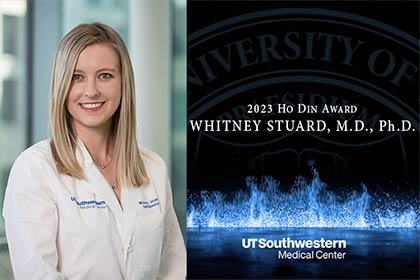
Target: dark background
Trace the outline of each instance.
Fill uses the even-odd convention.
[[[257,133],[206,133],[192,132],[188,126],[188,191],[193,192],[204,190],[217,190],[228,193],[245,188],[245,178],[250,175],[257,176],[269,175],[275,177],[286,188],[292,184],[296,176],[311,176],[310,165],[314,164],[323,180],[333,189],[360,189],[360,184],[365,183],[371,192],[383,191],[418,197],[419,167],[419,130],[404,133],[380,132],[372,134],[347,132],[326,134],[322,132],[309,133],[299,132],[289,134],[285,132]],[[419,5],[416,1],[204,1],[188,1],[187,30],[189,36],[187,61],[195,65],[199,56],[219,47],[223,53],[223,46],[231,42],[264,34],[277,34],[279,39],[287,31],[306,32],[325,32],[360,39],[376,48],[384,47],[396,54],[406,53],[412,61],[418,61],[419,56],[409,52],[385,38],[371,38],[369,33],[327,24],[310,24],[295,21],[253,26],[213,38],[192,48],[191,34],[214,23],[236,16],[259,11],[286,8],[321,8],[351,13],[379,21],[395,27],[417,38],[419,33]],[[398,87],[389,83],[389,79],[379,78],[366,71],[367,52],[354,57],[354,67],[338,67],[336,63],[326,63],[319,60],[307,61],[299,58],[280,62],[273,61],[241,69],[236,68],[226,75],[219,66],[213,65],[217,78],[213,81],[205,82],[202,88],[188,82],[188,117],[193,120],[194,111],[193,104],[203,105],[222,95],[223,91],[202,101],[209,93],[238,80],[265,72],[279,70],[290,70],[302,68],[335,71],[369,82],[391,93],[395,101],[403,102],[416,112],[413,118],[419,120],[419,84],[418,74],[409,82],[403,83]],[[234,120],[239,107],[251,103],[262,103],[271,97],[281,99],[288,94],[294,102],[300,94],[305,102],[311,98],[321,105],[324,97],[326,104],[330,104],[334,98],[364,108],[368,119],[378,114],[380,118],[399,121],[403,118],[390,108],[383,106],[373,98],[356,94],[347,89],[316,83],[272,83],[246,90],[215,105],[194,119],[216,119],[229,112]],[[328,115],[289,114],[285,115],[259,115],[247,116],[252,119],[323,119],[332,124],[338,116]],[[363,119],[359,114],[339,116],[350,119]],[[238,58],[232,55],[232,65],[239,65]],[[340,55],[339,50],[332,55]]]
[[[329,134],[322,132],[246,132],[192,132],[188,125],[187,149],[188,209],[200,218],[200,213],[207,218],[213,214],[231,215],[224,206],[232,201],[234,194],[240,191],[247,192],[246,176],[272,176],[280,182],[280,194],[287,194],[297,176],[312,177],[311,168],[315,167],[330,191],[345,199],[362,192],[362,184],[366,184],[370,202],[367,214],[387,212],[397,215],[406,208],[414,207],[418,226],[419,175],[419,72],[410,82],[401,80],[399,87],[390,83],[390,79],[373,75],[367,68],[368,57],[375,49],[385,49],[394,54],[398,65],[404,58],[419,65],[419,1],[188,1],[187,27],[188,39],[187,48],[188,76],[200,78],[201,85],[187,80],[187,98],[188,120],[218,119],[245,120],[294,119],[298,120],[321,119],[332,125],[337,119],[362,120],[377,130],[374,119],[387,119],[398,122],[406,117],[411,119],[416,130],[402,133],[392,132],[333,132]],[[405,228],[322,228],[291,227],[281,228],[238,228],[206,226],[201,228],[199,223],[188,229],[188,278],[197,279],[419,279],[419,227]],[[353,57],[353,65],[339,64],[344,51],[333,44],[331,61],[322,60],[322,43],[314,45],[314,60],[302,58],[262,61],[243,68],[235,50],[232,46],[230,56],[231,67],[228,71],[210,56],[211,51],[217,50],[226,60],[229,56],[228,45],[246,39],[252,42],[252,53],[248,53],[250,62],[260,51],[256,37],[269,34],[277,36],[278,51],[287,49],[281,40],[286,32],[321,32],[348,37],[366,42]],[[246,250],[241,247],[241,239],[248,237],[278,239],[286,236],[306,239],[326,237],[334,239],[346,239],[348,243],[348,257],[344,260],[277,260],[275,250]],[[316,11],[305,21],[296,16],[284,21],[285,17],[268,15],[257,20],[245,20],[227,25],[226,20],[236,17],[244,18],[248,14],[287,8],[319,8],[348,13],[376,20],[403,31],[417,39],[415,45],[400,37],[400,44],[392,39],[397,37],[392,30],[377,29],[366,22],[343,20],[347,25],[335,23],[333,17],[318,21],[310,19],[323,19]],[[278,103],[316,105],[347,104],[357,105],[359,109],[356,114],[245,114],[246,104]],[[295,208],[278,211],[284,206],[281,202],[267,210],[275,217],[299,211]],[[234,209],[239,217],[250,215],[246,200],[241,203],[242,208]],[[218,192],[224,195],[222,200],[207,199]],[[210,31],[211,27],[223,21],[226,27]],[[209,69],[204,69],[200,61],[205,56]],[[351,210],[357,213],[359,205],[356,201]],[[368,90],[368,94],[361,94],[357,87]],[[383,69],[387,65],[378,63],[377,69]],[[309,198],[302,206],[312,203]],[[416,49],[411,52],[406,46]]]

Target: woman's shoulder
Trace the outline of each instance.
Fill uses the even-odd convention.
[[[52,156],[50,144],[51,140],[50,139],[46,139],[41,141],[34,144],[28,148],[23,151],[17,158],[15,162],[15,164],[20,162],[24,163],[35,162],[39,163],[45,161],[50,162],[48,161],[52,161]]]
[[[46,139],[35,144],[26,149],[18,156],[13,164],[9,174],[8,187],[18,191],[23,191],[43,189],[39,186],[43,186],[46,184],[40,184],[49,176],[46,174],[51,174],[51,169],[55,174],[55,167],[52,159],[51,150],[49,146],[50,140]],[[30,184],[24,183],[28,181],[39,182]]]
[[[158,169],[166,172],[166,164],[165,162],[159,154],[150,149],[146,148],[140,148],[140,154],[144,164],[146,167],[146,169],[150,169],[150,168],[154,169]]]

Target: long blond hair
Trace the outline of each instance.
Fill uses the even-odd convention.
[[[122,80],[122,92],[121,103],[113,117],[113,133],[116,139],[114,151],[114,163],[116,175],[121,186],[139,186],[147,182],[148,178],[138,147],[136,137],[136,126],[134,74],[128,52],[124,42],[117,32],[110,27],[101,23],[79,24],[60,41],[55,57],[50,96],[50,122],[52,134],[51,148],[58,172],[62,174],[66,174],[79,179],[86,178],[83,170],[76,158],[77,136],[73,126],[72,118],[66,107],[66,99],[70,88],[75,65],[80,54],[87,46],[95,44],[106,44],[112,47],[119,57]]]

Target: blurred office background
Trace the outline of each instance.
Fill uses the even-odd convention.
[[[49,137],[48,119],[49,91],[54,54],[59,41],[66,33],[79,23],[99,21],[112,26],[121,34],[129,48],[136,75],[138,130],[140,145],[151,148],[160,154],[167,162],[173,189],[175,206],[185,237],[186,157],[186,62],[186,0],[0,0],[0,209],[2,209],[5,190],[10,169],[15,159],[24,149],[41,140]],[[4,230],[4,221],[1,215],[0,222],[0,279],[13,279]]]

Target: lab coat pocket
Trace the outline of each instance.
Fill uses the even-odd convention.
[[[140,271],[143,273],[156,273],[159,266],[163,241],[164,223],[164,215],[161,213],[144,213],[146,212],[138,209],[135,227],[132,238],[131,244],[133,248],[132,264]]]
[[[148,235],[153,232],[162,232],[164,224],[163,226],[164,215],[161,213],[150,212],[139,210],[137,212],[137,218],[136,225],[141,234]]]
[[[70,230],[69,232],[84,234],[85,233],[94,230],[94,232],[99,232],[100,230],[104,215],[106,215],[108,210],[105,201],[96,199],[95,194],[91,193],[87,193],[82,195],[77,196],[70,196],[65,202],[65,207],[61,208],[62,211],[59,214],[62,224]]]

